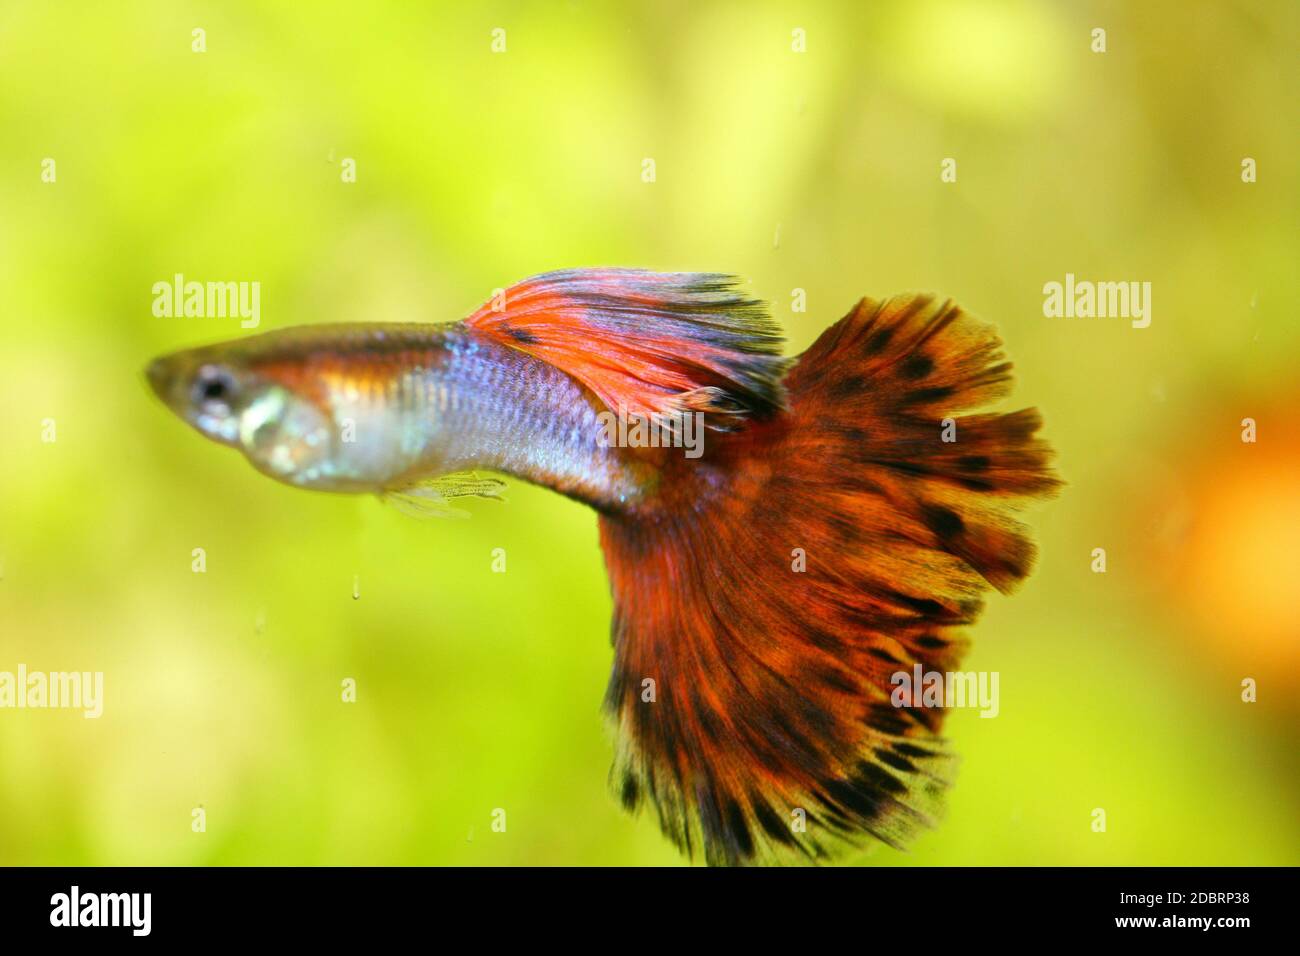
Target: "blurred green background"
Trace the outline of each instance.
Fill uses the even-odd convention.
[[[454,320],[512,281],[551,268],[602,264],[740,273],[774,308],[797,352],[863,295],[937,289],[999,324],[1019,374],[1012,406],[1039,405],[1069,488],[1030,516],[1042,550],[1038,570],[1016,597],[991,599],[966,665],[1001,672],[1001,717],[957,711],[947,726],[963,761],[947,821],[904,854],[881,847],[848,859],[873,864],[1300,864],[1300,629],[1295,616],[1300,489],[1297,287],[1297,6],[1283,3],[715,3],[237,4],[159,2],[0,4],[0,669],[104,670],[105,713],[0,710],[0,864],[677,864],[651,817],[629,818],[605,789],[611,746],[598,710],[610,662],[608,596],[593,514],[558,496],[514,483],[507,504],[479,502],[469,522],[418,522],[369,499],[307,494],[275,484],[187,429],[146,392],[140,370],[155,353],[244,334],[236,319],[153,318],[151,285],[172,276],[262,283],[262,329],[331,320]],[[1069,273],[1088,279],[1152,282],[1152,324],[1043,318],[1043,285]],[[1259,420],[1258,444],[1238,440],[1244,416]],[[1093,548],[1108,549],[1108,573],[1090,572]],[[1242,678],[1258,680],[1259,702],[1240,701]],[[958,182],[940,182],[943,158],[957,159]],[[191,573],[194,547],[207,549],[207,574]],[[342,679],[357,680],[357,703],[340,702]],[[491,573],[492,549],[506,549],[508,572]],[[1242,183],[1242,158],[1257,160],[1258,182]],[[791,312],[793,289],[807,290],[808,312]],[[1107,52],[1091,52],[1093,28],[1107,30]],[[207,832],[191,832],[193,808],[207,811]],[[342,159],[356,159],[357,182],[342,182]],[[507,810],[507,832],[491,831],[493,809]],[[1107,810],[1107,833],[1090,829],[1096,807]],[[193,29],[206,30],[206,53],[191,51]]]

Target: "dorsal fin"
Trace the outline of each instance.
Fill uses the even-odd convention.
[[[781,378],[789,363],[781,355],[783,337],[763,304],[740,293],[734,276],[700,273],[661,273],[629,269],[577,269],[547,273],[523,281],[486,303],[464,321],[469,328],[554,365],[584,384],[613,410],[653,418],[689,411],[706,412],[706,421],[715,428],[731,428],[747,416],[763,416],[784,406]]]

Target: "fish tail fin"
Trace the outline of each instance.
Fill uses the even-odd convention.
[[[1036,411],[965,414],[1009,392],[1011,369],[992,330],[949,301],[918,295],[862,301],[798,359],[784,380],[788,407],[778,414],[717,438],[699,461],[679,460],[665,472],[658,514],[601,516],[601,534],[614,600],[614,664],[605,702],[620,741],[611,783],[628,809],[652,806],[665,833],[684,850],[723,865],[798,856],[816,860],[872,837],[899,848],[938,818],[955,759],[940,733],[948,699],[929,700],[911,676],[956,671],[965,647],[963,629],[978,617],[987,588],[1009,591],[1030,572],[1035,549],[1014,511],[1057,488]]]
[[[1010,516],[1029,499],[1052,494],[1061,484],[1049,466],[1051,448],[1036,435],[1043,421],[1035,408],[1005,413],[961,414],[1007,396],[1012,388],[1012,367],[992,326],[975,318],[951,301],[913,294],[878,302],[865,298],[801,357],[787,384],[798,393],[800,416],[809,426],[796,431],[786,450],[792,455],[815,454],[822,448],[849,470],[859,466],[859,480],[882,487],[912,531],[933,548],[959,558],[993,587],[1007,593],[1030,572],[1035,551],[1025,528]]]

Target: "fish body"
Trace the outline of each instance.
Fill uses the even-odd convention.
[[[400,494],[443,475],[490,470],[534,480],[604,509],[638,498],[651,472],[619,448],[601,447],[593,438],[601,432],[599,401],[571,377],[548,364],[474,332],[457,322],[438,325],[394,324],[320,325],[268,332],[232,343],[182,352],[156,359],[146,373],[157,394],[202,434],[242,451],[259,471],[286,484],[323,491]]]
[[[871,837],[898,847],[938,819],[954,758],[941,733],[944,709],[893,691],[896,674],[956,670],[987,588],[1009,591],[1030,572],[1035,550],[1014,512],[1058,488],[1036,410],[968,413],[1010,391],[1010,369],[993,330],[951,302],[922,294],[862,300],[798,359],[784,357],[780,333],[764,309],[724,276],[601,269],[551,273],[526,280],[458,323],[306,326],[166,356],[148,366],[148,381],[168,406],[205,436],[241,451],[259,471],[292,486],[337,492],[371,492],[436,508],[460,496],[496,497],[501,473],[557,490],[596,509],[614,604],[614,663],[604,705],[619,740],[611,785],[629,811],[651,805],[665,834],[684,851],[723,864],[825,856]],[[672,437],[698,422],[705,438],[697,456],[666,444],[611,440],[610,417],[661,426]]]

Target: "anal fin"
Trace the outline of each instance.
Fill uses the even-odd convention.
[[[413,483],[386,490],[381,494],[383,499],[405,513],[420,518],[469,518],[469,512],[451,505],[453,499],[467,497],[475,497],[503,500],[501,493],[505,487],[505,481],[471,471],[464,471],[420,479]]]

